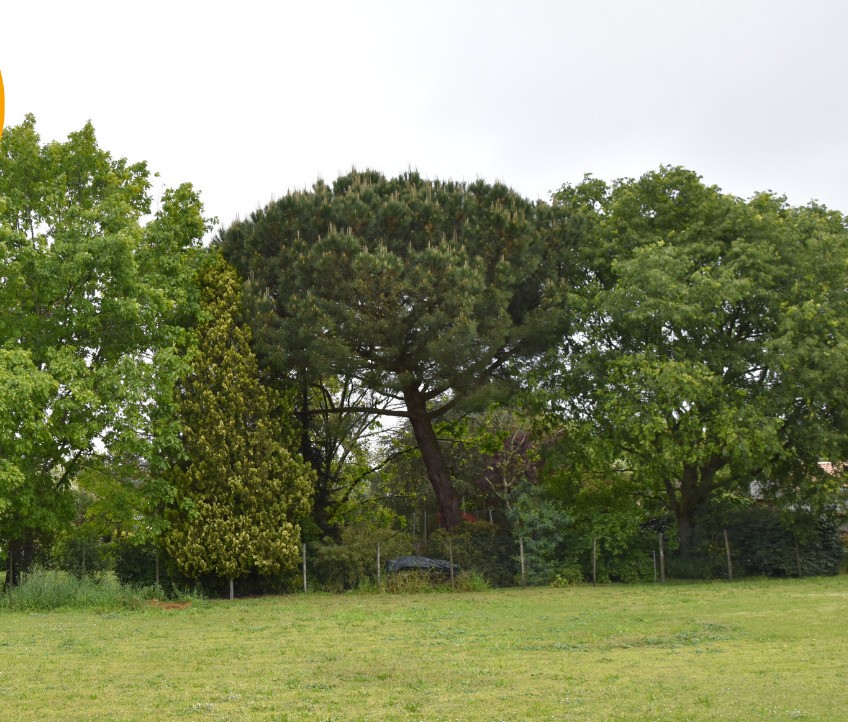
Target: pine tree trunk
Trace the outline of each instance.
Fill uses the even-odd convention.
[[[429,480],[434,491],[442,527],[449,530],[455,527],[461,521],[460,500],[452,483],[448,469],[432,426],[432,422],[426,408],[426,400],[417,386],[409,386],[403,393],[413,431]]]

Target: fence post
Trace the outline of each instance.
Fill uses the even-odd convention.
[[[520,564],[521,572],[521,585],[526,587],[526,574],[525,561],[524,544],[523,537],[519,537]]]
[[[726,529],[724,529],[723,532],[726,550],[727,563],[728,571],[728,579],[731,580],[733,579],[732,563],[731,558],[731,551],[728,534]]]
[[[664,553],[664,537],[663,532],[659,532],[659,553],[660,575],[660,582],[665,584],[665,576]]]
[[[452,588],[455,588],[454,567],[453,561],[452,546],[452,540],[450,536],[448,537],[449,551],[450,574],[451,580],[451,584]]]
[[[303,589],[304,593],[307,592],[307,581],[306,552],[307,548],[306,543],[302,543],[302,569],[303,585]]]
[[[597,541],[595,536],[593,536],[592,557],[592,576],[593,586],[596,586],[596,579],[597,563],[596,565],[597,557]]]
[[[658,572],[657,567],[657,554],[655,549],[652,553],[653,561],[654,583],[658,582],[657,581]]]

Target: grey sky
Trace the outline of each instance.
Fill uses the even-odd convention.
[[[586,171],[605,179],[637,175],[663,164],[686,165],[734,195],[772,188],[798,205],[813,199],[848,212],[848,93],[848,2],[819,0],[802,2],[723,0],[548,2],[539,1],[321,2],[123,2],[9,1],[0,9],[0,66],[6,86],[6,125],[19,123],[27,112],[35,113],[43,140],[62,138],[91,118],[103,148],[133,161],[146,159],[167,186],[190,179],[200,190],[210,213],[226,223],[287,192],[356,167],[373,167],[390,176],[412,167],[429,177],[502,180],[526,196],[544,198],[564,182],[578,182]]]

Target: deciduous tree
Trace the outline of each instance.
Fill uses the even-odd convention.
[[[584,327],[570,342],[581,350],[564,364],[558,358],[560,402],[571,417],[591,420],[606,441],[612,440],[624,464],[648,493],[662,496],[679,524],[681,551],[691,550],[696,513],[717,489],[746,489],[753,480],[769,480],[788,493],[805,479],[820,478],[819,458],[843,459],[848,451],[848,236],[844,216],[813,204],[799,209],[768,193],[743,201],[704,184],[695,173],[679,168],[663,168],[638,178],[607,185],[591,178],[576,187],[562,187],[555,200],[575,223],[581,224],[593,240],[584,246],[588,281],[582,292]]]
[[[37,538],[54,530],[72,509],[66,494],[79,470],[105,449],[125,448],[149,452],[154,438],[164,439],[165,419],[155,401],[169,395],[173,366],[166,359],[178,340],[181,316],[191,310],[182,269],[207,228],[198,196],[188,184],[166,193],[158,212],[147,225],[142,218],[150,212],[149,174],[145,163],[131,164],[100,148],[90,122],[63,142],[41,143],[30,115],[22,125],[5,130],[0,143],[0,407],[4,411],[0,429],[0,537],[8,554],[7,583],[14,583],[30,561]]]

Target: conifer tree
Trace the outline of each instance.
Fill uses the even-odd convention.
[[[246,290],[256,305],[250,319],[264,363],[280,378],[313,382],[323,376],[341,375],[392,404],[333,408],[333,412],[389,415],[408,419],[436,498],[441,524],[449,530],[461,521],[460,500],[433,426],[456,406],[479,410],[508,392],[519,370],[562,339],[571,317],[565,295],[574,278],[573,257],[580,231],[561,223],[555,209],[542,202],[529,202],[502,184],[429,181],[412,172],[390,180],[375,171],[351,172],[329,185],[319,181],[311,191],[290,193],[223,232],[217,243],[246,280]]]
[[[178,502],[171,512],[171,525],[165,537],[166,548],[183,573],[193,578],[210,574],[230,580],[230,594],[232,598],[233,580],[255,571],[262,575],[271,575],[296,564],[300,535],[299,519],[308,513],[314,472],[298,457],[289,452],[284,419],[292,417],[282,398],[260,383],[256,359],[249,346],[250,328],[239,323],[240,285],[234,270],[219,257],[201,276],[202,298],[206,319],[199,329],[199,341],[191,372],[182,385],[180,399],[185,460],[172,474]]]

